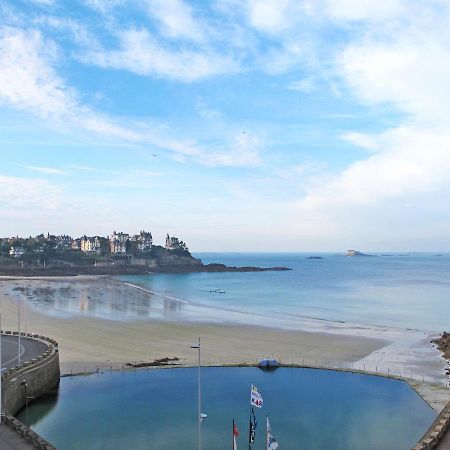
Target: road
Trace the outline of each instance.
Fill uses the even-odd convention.
[[[16,336],[2,335],[1,342],[1,350],[2,370],[7,369],[18,365],[19,359],[19,354],[18,337]],[[31,339],[22,337],[21,339],[20,354],[21,362],[28,361],[38,356],[47,350],[47,346],[45,343]]]

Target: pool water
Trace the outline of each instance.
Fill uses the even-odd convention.
[[[203,423],[203,448],[214,450],[230,448],[232,439],[232,423],[233,417],[240,433],[237,440],[238,448],[248,448],[249,399],[251,382],[263,392],[264,408],[255,410],[258,422],[253,449],[265,450],[265,415],[269,416],[273,434],[278,439],[280,449],[367,450],[405,450],[413,447],[437,415],[407,383],[376,376],[315,369],[281,368],[267,373],[255,368],[202,368],[203,411],[209,416]],[[62,378],[58,395],[46,397],[31,404],[17,416],[60,450],[148,449],[157,450],[193,450],[197,448],[197,368],[178,368],[122,372],[108,372],[96,375]]]

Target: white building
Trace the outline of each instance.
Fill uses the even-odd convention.
[[[125,233],[119,232],[118,234],[115,230],[112,235],[111,235],[109,239],[110,241],[110,249],[111,253],[116,254],[125,254],[127,250],[127,244],[130,239],[129,235]]]
[[[165,248],[168,249],[173,250],[179,248],[180,243],[178,238],[174,237],[170,237],[168,233],[166,237]]]
[[[16,258],[21,256],[25,253],[25,249],[20,245],[15,245],[11,247],[9,251],[9,255]]]
[[[151,250],[153,241],[151,232],[147,232],[143,230],[137,235],[133,235],[132,241],[136,242],[136,247],[139,251],[144,252],[152,251]]]
[[[87,253],[95,253],[100,254],[101,250],[101,248],[100,241],[98,236],[92,237],[83,236],[80,241],[80,248],[82,252]]]

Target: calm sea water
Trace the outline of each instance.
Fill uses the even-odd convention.
[[[450,328],[450,255],[422,254],[380,254],[375,257],[354,257],[350,258],[335,254],[317,254],[323,259],[307,259],[311,254],[205,254],[195,254],[205,262],[221,262],[228,265],[287,266],[294,270],[283,272],[221,273],[167,274],[119,277],[120,279],[166,295],[190,302],[195,305],[205,305],[211,309],[194,308],[181,303],[162,312],[160,316],[174,319],[183,318],[190,320],[224,320],[223,308],[232,311],[225,316],[230,320],[275,324],[306,317],[338,321],[438,331]],[[136,308],[137,314],[152,316],[152,312],[142,308]],[[250,314],[248,315],[233,314],[232,310]]]
[[[263,372],[255,368],[203,368],[202,372],[203,386],[203,411],[209,415],[203,426],[204,449],[216,450],[229,448],[231,444],[231,426],[233,417],[239,429],[238,448],[247,448],[250,382],[255,383],[263,393],[264,407],[256,412],[259,421],[254,449],[264,449],[265,414],[269,415],[273,432],[283,449],[333,450],[406,450],[414,445],[434,419],[435,413],[406,383],[374,376],[320,370],[282,368],[272,372]],[[62,378],[58,396],[31,404],[19,417],[61,450],[147,449],[158,450],[194,450],[197,445],[196,404],[197,388],[197,369],[160,369],[148,371],[106,373],[87,377]]]

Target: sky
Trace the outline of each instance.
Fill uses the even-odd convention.
[[[114,230],[135,233],[143,229],[152,231],[155,243],[162,243],[167,232],[185,241],[192,251],[344,251],[350,247],[365,251],[450,251],[450,3],[443,0],[369,0],[2,0],[0,7],[0,236],[41,234],[108,235]]]

